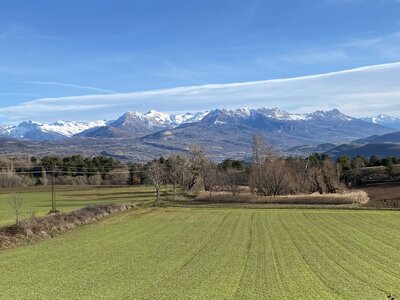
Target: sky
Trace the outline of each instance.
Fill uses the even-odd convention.
[[[400,117],[400,0],[164,0],[59,0],[14,0],[0,2],[0,123],[10,123],[30,119],[38,121],[114,119],[127,110],[144,112],[153,109],[170,112],[179,112],[242,107],[276,107],[294,112],[307,112],[337,108],[349,115],[360,117],[383,113]]]

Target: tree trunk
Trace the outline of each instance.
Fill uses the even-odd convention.
[[[156,202],[158,206],[160,203],[160,190],[158,187],[156,190]]]

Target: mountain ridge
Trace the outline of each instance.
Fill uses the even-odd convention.
[[[76,122],[60,121],[49,124],[43,124],[36,122],[23,122],[17,126],[0,129],[0,137],[11,139],[0,145],[0,153],[27,153],[39,155],[49,154],[60,155],[67,153],[73,153],[89,155],[99,155],[106,153],[111,156],[125,157],[129,160],[151,158],[157,156],[166,156],[174,152],[185,153],[190,146],[195,144],[203,146],[213,159],[219,160],[231,157],[247,159],[251,156],[251,143],[254,134],[262,134],[267,142],[283,154],[292,155],[306,154],[313,149],[327,150],[341,144],[361,139],[393,133],[395,129],[357,119],[346,115],[335,109],[328,111],[317,111],[306,114],[295,114],[276,108],[239,108],[237,109],[217,109],[206,112],[179,114],[169,114],[152,110],[144,114],[137,112],[127,112],[117,119],[112,121]],[[21,144],[13,141],[26,141]],[[325,146],[318,147],[321,143]]]

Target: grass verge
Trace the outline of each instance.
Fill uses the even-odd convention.
[[[56,235],[73,229],[81,225],[91,223],[99,220],[107,216],[135,207],[134,205],[120,205],[112,204],[110,205],[101,205],[84,207],[75,211],[59,214],[55,214],[44,217],[36,218],[35,217],[23,220],[17,224],[7,226],[0,228],[0,249],[5,249],[52,237]]]

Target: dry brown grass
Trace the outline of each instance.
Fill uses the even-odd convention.
[[[135,205],[118,205],[113,204],[109,205],[105,205],[89,206],[70,212],[59,214],[50,215],[45,217],[37,218],[33,217],[25,220],[17,224],[0,228],[0,249],[8,248],[31,241],[45,239],[66,231],[73,229],[78,226],[96,221],[109,215],[132,208]]]
[[[271,204],[298,204],[321,205],[326,204],[333,205],[354,204],[358,204],[362,205],[368,202],[369,198],[367,193],[358,189],[357,191],[350,191],[334,194],[321,194],[299,195],[289,195],[264,197],[252,195],[249,193],[237,195],[235,198],[232,194],[225,192],[215,193],[210,196],[209,193],[203,192],[198,195],[196,199],[197,201],[219,203],[240,203]]]

